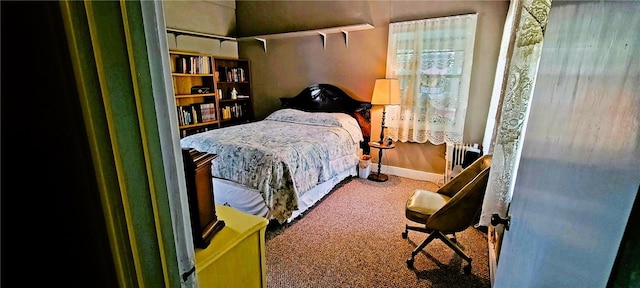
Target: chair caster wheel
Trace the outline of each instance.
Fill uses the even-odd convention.
[[[468,275],[471,274],[471,265],[468,265],[464,267],[464,273]]]
[[[408,231],[404,231],[403,233],[402,231],[402,237],[403,239],[407,239],[408,235]]]
[[[407,265],[408,268],[413,269],[414,267],[414,259],[412,258],[413,259],[409,259],[406,261]]]

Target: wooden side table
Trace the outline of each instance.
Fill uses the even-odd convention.
[[[388,176],[380,172],[381,170],[381,165],[383,153],[383,150],[390,149],[394,149],[396,145],[392,143],[391,145],[381,144],[378,142],[369,142],[368,145],[372,148],[374,148],[379,149],[378,158],[378,169],[377,173],[376,173],[369,175],[368,179],[373,181],[380,182],[384,182],[388,180]]]

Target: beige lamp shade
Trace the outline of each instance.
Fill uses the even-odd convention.
[[[398,79],[376,79],[374,87],[373,94],[371,102],[372,105],[400,105],[399,84]]]

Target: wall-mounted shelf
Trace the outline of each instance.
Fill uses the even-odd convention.
[[[323,44],[323,48],[326,48],[326,38],[327,34],[343,33],[346,45],[348,48],[348,38],[349,32],[372,29],[375,27],[370,24],[358,24],[356,25],[351,25],[309,30],[272,34],[252,36],[237,38],[203,33],[172,28],[166,28],[167,33],[174,34],[176,38],[179,36],[184,35],[207,38],[219,40],[221,45],[225,41],[237,41],[256,40],[262,43],[264,51],[267,52],[267,40],[287,38],[294,37],[298,37],[318,35],[322,37]]]
[[[220,45],[222,45],[222,42],[227,41],[237,41],[237,39],[233,37],[222,36],[218,35],[204,33],[192,31],[176,29],[174,28],[166,28],[167,33],[173,34],[175,36],[176,40],[176,46],[177,44],[177,37],[183,35],[193,36],[198,37],[213,39],[219,40]]]
[[[358,25],[353,25],[334,27],[319,29],[308,30],[292,32],[272,34],[253,36],[237,38],[236,41],[256,40],[262,43],[264,51],[267,52],[267,46],[266,44],[267,40],[276,39],[307,36],[318,35],[322,37],[323,44],[323,48],[326,48],[326,38],[327,34],[342,33],[345,39],[345,43],[348,48],[348,36],[349,32],[356,31],[365,30],[374,28],[374,26],[370,24],[356,24]]]
[[[236,38],[230,37],[211,34],[202,33],[198,32],[183,30],[176,29],[172,28],[166,28],[166,31],[171,34],[174,34],[176,37],[181,35],[185,35],[201,37],[208,38],[217,39],[223,41],[236,41]]]

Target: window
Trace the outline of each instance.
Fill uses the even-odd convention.
[[[386,78],[398,78],[400,86],[401,106],[387,107],[388,133],[393,139],[405,142],[424,143],[428,141],[436,145],[442,144],[446,142],[461,143],[462,139],[469,91],[470,75],[472,64],[477,14],[394,23],[389,25],[389,35]]]

